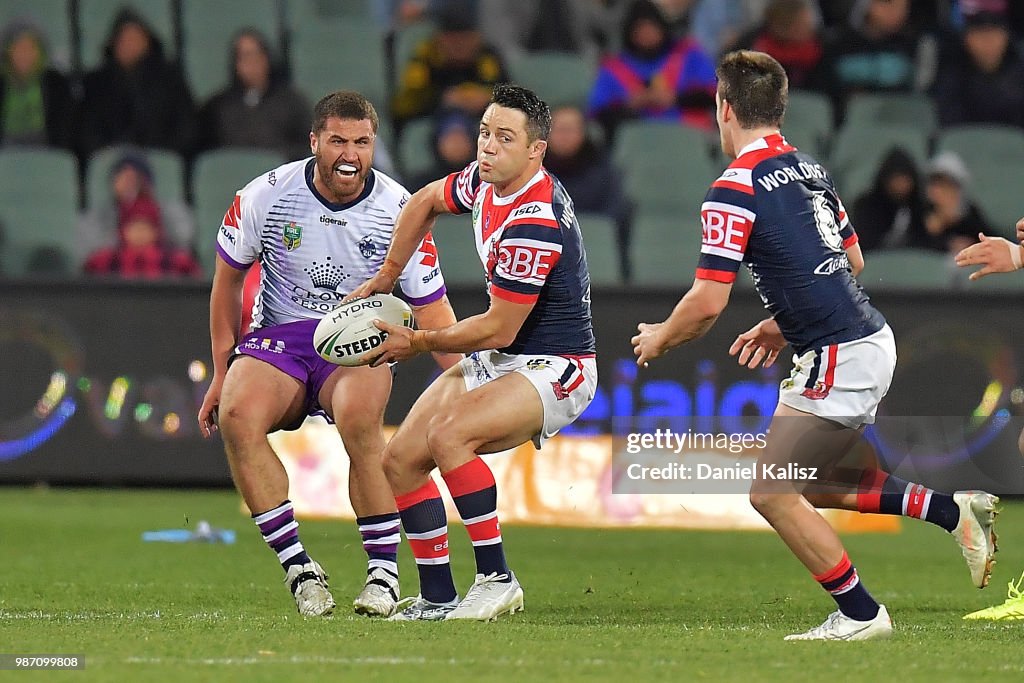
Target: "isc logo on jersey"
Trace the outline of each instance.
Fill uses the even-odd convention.
[[[497,262],[494,269],[494,273],[510,280],[542,285],[557,261],[560,253],[560,245],[534,240],[509,238],[498,243]]]
[[[701,210],[703,243],[702,252],[741,261],[743,257],[753,224],[754,217],[753,213],[737,206],[715,202],[704,202]]]

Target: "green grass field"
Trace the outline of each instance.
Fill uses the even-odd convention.
[[[899,630],[891,641],[860,643],[785,643],[782,636],[820,623],[833,605],[772,534],[651,531],[606,531],[503,527],[511,562],[525,587],[527,612],[494,624],[397,624],[358,618],[342,609],[331,619],[298,618],[275,560],[231,493],[0,489],[0,548],[0,651],[8,653],[76,653],[86,655],[85,671],[0,672],[0,680],[214,681],[301,680],[380,681],[717,681],[1020,681],[1024,675],[1024,624],[962,623],[961,614],[1004,599],[1006,581],[1024,569],[1024,506],[1007,506],[1000,520],[1001,551],[992,586],[983,592],[972,587],[954,541],[930,524],[907,522],[901,535],[852,535],[845,540],[867,586],[889,609]],[[342,522],[304,522],[300,531],[308,551],[329,570],[338,605],[347,605],[362,584],[364,558],[354,525]],[[239,531],[235,546],[141,543],[143,530],[185,526],[202,519]],[[472,578],[471,550],[461,527],[452,528],[454,568],[462,590]],[[404,547],[402,569],[412,590],[414,568]]]

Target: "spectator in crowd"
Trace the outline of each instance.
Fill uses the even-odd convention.
[[[953,152],[942,152],[929,163],[926,191],[927,206],[925,218],[925,226],[929,247],[954,254],[976,242],[978,233],[989,233],[990,225],[976,204],[971,201],[967,193],[970,176],[961,158]]]
[[[818,89],[817,71],[824,51],[819,31],[819,18],[813,0],[771,0],[766,9],[763,22],[739,40],[738,44],[744,48],[767,53],[780,62],[787,72],[790,89]]]
[[[68,147],[70,143],[73,102],[68,78],[50,66],[44,34],[39,27],[26,20],[13,20],[3,31],[0,40],[2,47],[2,62],[0,66],[0,142],[7,144],[47,145],[57,147]]]
[[[934,79],[937,60],[937,42],[933,36],[918,31],[909,21],[910,0],[864,0],[856,5],[851,16],[851,25],[838,29],[826,40],[822,60],[822,77],[828,88],[838,123],[842,121],[847,97],[858,92],[908,92],[925,90]]]
[[[616,222],[621,272],[629,278],[628,250],[632,208],[622,189],[620,174],[616,172],[607,156],[588,134],[586,120],[582,111],[576,106],[568,105],[554,108],[544,167],[559,179],[573,200],[574,209],[577,214],[596,213],[607,216]],[[587,226],[584,222],[580,227],[585,231]]]
[[[636,0],[630,7],[623,26],[623,50],[603,61],[589,99],[588,115],[600,121],[611,139],[618,124],[624,120],[639,118],[649,120],[677,121],[683,124],[707,130],[713,128],[716,84],[715,68],[712,61],[693,38],[673,40],[668,23],[656,5],[650,0]]]
[[[913,246],[927,246],[929,241],[926,235],[924,225],[925,207],[919,171],[912,157],[901,148],[894,148],[884,158],[871,189],[856,199],[852,207],[852,222],[856,230],[862,250],[869,251],[877,249]]]
[[[476,158],[476,145],[479,123],[477,119],[469,117],[465,112],[457,109],[450,109],[437,114],[431,145],[434,156],[434,166],[410,179],[407,186],[410,191],[414,192],[436,179],[462,170]]]
[[[488,43],[498,49],[505,60],[513,61],[530,52],[568,52],[596,62],[600,53],[600,45],[606,42],[604,27],[607,14],[601,4],[590,0],[480,0],[481,29]]]
[[[106,46],[104,62],[98,69],[86,75],[84,82],[84,97],[80,135],[83,155],[87,156],[95,150],[114,144],[125,144],[172,149],[184,154],[192,153],[196,141],[197,119],[192,98],[180,69],[175,65],[165,61],[161,42],[141,17],[126,8],[117,15]]]
[[[753,26],[757,24],[765,14],[766,0],[698,0],[694,5],[691,15],[691,33],[707,54],[717,61],[718,56],[735,48],[739,39]]]
[[[509,80],[504,63],[496,51],[485,43],[477,26],[472,4],[462,0],[452,0],[440,11],[438,32],[419,45],[410,61],[404,68],[399,87],[392,101],[392,116],[397,129],[412,119],[431,115],[441,108],[458,108],[473,117],[480,117],[489,102],[494,84]]]
[[[121,212],[118,225],[118,242],[115,246],[102,248],[89,256],[85,264],[85,272],[90,275],[114,275],[129,279],[155,279],[177,276],[198,276],[201,271],[198,263],[190,252],[173,246],[164,240],[159,207],[152,198],[140,197]]]
[[[244,29],[236,35],[231,44],[229,60],[230,66],[229,86],[212,97],[202,110],[200,133],[202,150],[223,147],[253,147],[278,151],[288,160],[297,160],[309,156],[308,135],[310,124],[307,113],[311,107],[305,97],[286,81],[267,38],[256,29]]]
[[[1006,15],[997,11],[982,11],[965,16],[961,42],[951,63],[943,70],[941,78],[937,80],[935,94],[941,126],[966,124],[989,123],[1024,126],[1024,59],[1012,39]]]
[[[157,201],[152,168],[144,156],[137,152],[129,150],[114,161],[109,170],[110,188],[109,200],[87,208],[78,224],[78,242],[76,248],[80,256],[85,256],[99,249],[115,247],[121,237],[120,233],[127,215],[132,213],[136,204],[144,205],[147,211],[154,206],[159,216],[159,224],[162,242],[169,245],[191,247],[195,233],[194,219],[188,207],[181,201]]]

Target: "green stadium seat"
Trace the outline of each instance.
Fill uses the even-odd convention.
[[[682,290],[692,285],[700,253],[702,240],[699,219],[681,220],[673,215],[641,211],[633,222],[630,247],[632,270],[631,284],[640,286],[667,287]]]
[[[922,169],[927,162],[929,147],[929,133],[921,128],[906,126],[893,126],[877,125],[870,127],[846,124],[840,130],[836,137],[827,165],[828,170],[832,173],[838,193],[847,206],[851,206],[858,197],[872,186],[883,158],[893,147],[902,147]]]
[[[297,27],[293,33],[291,47],[292,67],[295,84],[315,102],[328,93],[341,89],[356,90],[368,98],[383,116],[388,111],[386,104],[384,56],[382,39],[375,23],[370,19],[354,17],[320,22]],[[351,36],[359,39],[339,40],[339,36]]]
[[[789,93],[789,102],[783,126],[783,133],[788,142],[822,162],[826,159],[833,132],[833,114],[830,100],[822,94],[809,91],[794,90]]]
[[[482,264],[475,246],[470,215],[459,216],[444,214],[439,216],[432,232],[446,284],[450,286],[474,286],[482,288],[486,281]]]
[[[403,128],[399,150],[400,160],[400,165],[405,176],[411,177],[429,170],[434,164],[434,156],[432,146],[432,141],[434,122],[432,118],[412,120]]]
[[[592,286],[614,287],[623,285],[623,278],[620,267],[620,258],[616,225],[614,220],[602,214],[585,213],[577,215],[584,243]]]
[[[193,197],[198,229],[197,251],[205,273],[211,276],[214,271],[216,235],[226,210],[230,206],[235,193],[256,177],[282,164],[284,160],[280,155],[269,151],[230,149],[221,149],[202,154],[196,160],[193,173]]]
[[[1024,213],[1024,205],[1021,201],[1021,180],[1024,176],[1024,132],[1016,127],[994,126],[967,126],[945,129],[940,134],[937,145],[940,151],[952,151],[961,156],[972,176],[968,191],[992,223],[995,231],[1003,236],[1012,237],[1015,223]]]
[[[526,54],[509,65],[510,75],[513,81],[534,91],[551,106],[571,104],[584,108],[596,74],[596,65],[589,60],[577,55],[560,52],[536,52]]]
[[[341,18],[371,19],[371,10],[370,3],[378,0],[288,0],[284,4],[287,22],[290,31],[294,32],[302,27],[303,23],[314,23],[326,20],[331,21]]]
[[[937,126],[937,115],[934,103],[929,97],[923,94],[869,93],[859,93],[851,96],[846,105],[844,125],[852,125],[868,128],[878,125],[917,127],[929,133],[933,132]]]
[[[32,260],[39,262],[41,249],[61,254],[76,272],[79,265],[71,254],[75,239],[79,192],[77,164],[74,156],[67,151],[38,148],[11,148],[0,149],[0,178],[5,179],[0,185],[0,223],[4,237],[0,249],[0,270],[4,275],[18,277],[28,273]]]
[[[858,281],[862,284],[869,295],[883,291],[946,291],[952,289],[957,273],[952,257],[942,252],[911,248],[872,251],[865,254],[865,268],[858,277]]]
[[[182,34],[185,72],[194,98],[201,102],[229,84],[229,64],[228,57],[231,41],[236,33],[243,28],[254,28],[264,33],[274,49],[278,49],[280,32],[277,0],[181,0]],[[336,35],[330,43],[324,45],[323,58],[328,59],[327,46],[338,44]],[[315,97],[315,93],[308,93],[311,97]]]
[[[12,19],[23,18],[29,20],[44,31],[49,47],[50,57],[55,67],[62,71],[69,71],[74,61],[72,53],[71,28],[71,14],[68,0],[3,0],[0,4],[0,27],[6,27]]]
[[[710,185],[720,173],[709,155],[710,141],[705,133],[673,123],[634,121],[622,125],[617,131],[612,156],[614,164],[624,176],[626,194],[642,209],[665,212],[675,212],[680,218],[699,217],[700,207]]]
[[[78,16],[81,35],[81,55],[83,67],[87,70],[94,69],[104,61],[104,49],[117,14],[124,8],[132,9],[143,18],[161,41],[165,57],[172,60],[175,56],[175,36],[173,12],[171,0],[79,0],[79,9]],[[224,59],[222,52],[221,63]]]
[[[137,150],[147,159],[153,170],[156,195],[159,201],[177,201],[182,202],[187,199],[185,191],[185,167],[183,158],[175,152],[162,149]],[[110,188],[109,175],[112,165],[131,148],[121,147],[110,147],[94,152],[87,161],[85,176],[85,207],[90,208],[107,202],[110,197]]]

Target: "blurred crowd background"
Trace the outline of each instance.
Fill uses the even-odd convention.
[[[690,282],[700,247],[700,199],[726,163],[718,147],[714,117],[715,61],[724,51],[746,47],[771,53],[790,73],[790,108],[783,130],[789,140],[830,168],[872,265],[891,282],[939,288],[957,286],[948,255],[985,233],[1009,236],[1024,207],[1019,195],[1024,169],[1024,3],[997,0],[203,0],[2,0],[0,9],[0,277],[192,278],[207,279],[212,275],[215,232],[235,190],[270,167],[307,156],[312,103],[336,88],[355,88],[374,102],[381,117],[375,165],[414,190],[474,159],[477,121],[496,82],[514,81],[535,89],[555,110],[546,164],[575,199],[596,285],[675,285]],[[448,239],[436,230],[448,282],[480,282],[480,267],[464,233]]]

